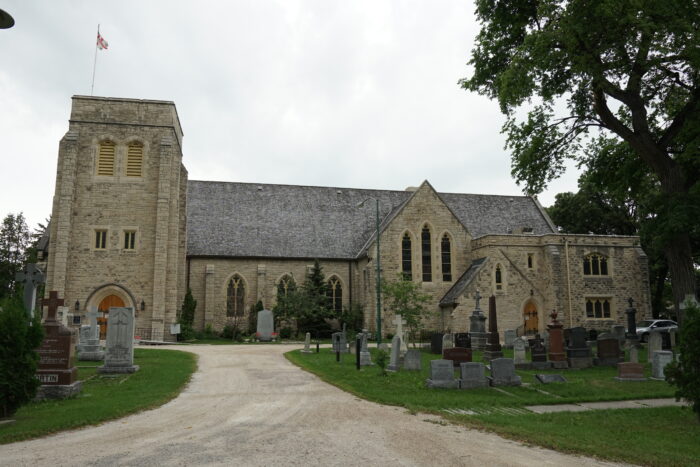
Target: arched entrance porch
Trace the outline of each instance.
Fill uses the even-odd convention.
[[[98,288],[88,297],[87,304],[87,310],[96,308],[98,312],[98,316],[97,321],[100,328],[100,339],[106,339],[109,308],[114,307],[131,307],[135,309],[135,300],[130,292],[123,287],[115,284],[108,284]]]

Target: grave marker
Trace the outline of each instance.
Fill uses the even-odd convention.
[[[39,286],[45,282],[45,277],[43,272],[33,263],[29,263],[25,269],[16,273],[15,280],[23,283],[24,289],[23,302],[25,310],[30,320],[33,319],[35,307],[36,307],[36,293]]]
[[[311,336],[310,332],[307,332],[305,336],[305,338],[304,349],[300,352],[303,353],[312,353],[311,349],[310,351],[310,346]]]
[[[521,378],[516,374],[513,360],[508,358],[496,358],[490,362],[491,370],[491,376],[488,378],[492,386],[518,386],[522,384]]]
[[[429,378],[425,381],[428,388],[459,388],[459,381],[454,379],[454,367],[452,361],[439,359],[430,361],[430,369]]]
[[[661,350],[653,353],[652,362],[652,375],[651,379],[660,380],[665,380],[665,367],[673,361],[673,354],[671,351],[667,351]]]
[[[421,354],[420,350],[416,349],[409,349],[404,357],[403,366],[404,370],[414,371],[418,371],[422,370],[422,361]]]
[[[508,348],[513,348],[514,343],[517,336],[516,331],[511,329],[508,329],[504,331],[504,343],[503,347]]]
[[[408,332],[404,328],[407,323],[405,319],[404,320],[401,314],[396,314],[393,323],[396,327],[396,332],[394,333],[400,337],[400,353],[402,357],[408,349],[407,347],[408,337]]]
[[[643,371],[643,364],[628,362],[618,363],[618,375],[614,378],[619,381],[632,382],[637,382],[646,381]]]
[[[592,366],[592,361],[591,352],[587,344],[587,336],[588,334],[584,327],[575,327],[570,329],[568,345],[566,348],[567,361],[570,368],[587,368]]]
[[[361,340],[360,363],[361,366],[370,366],[374,364],[371,359],[371,355],[368,349],[368,332],[365,331],[361,333]]]
[[[648,356],[653,356],[654,352],[663,350],[663,342],[662,333],[656,330],[652,330],[649,334],[648,338],[647,351]]]
[[[257,315],[257,319],[256,338],[261,342],[269,342],[273,340],[274,328],[274,320],[273,311],[264,309],[259,311]]]
[[[487,337],[485,325],[486,318],[483,314],[480,308],[480,302],[481,296],[478,289],[474,295],[475,303],[475,308],[470,318],[470,329],[471,345],[473,350],[483,350],[486,346]]]
[[[460,376],[459,385],[460,389],[468,389],[488,387],[489,383],[485,375],[485,367],[483,363],[479,362],[465,362],[460,364]]]
[[[563,325],[557,319],[558,314],[555,309],[550,315],[552,321],[547,326],[548,330],[545,336],[548,336],[548,347],[549,351],[548,356],[554,368],[560,369],[564,369],[568,367],[568,363],[564,352],[563,337]]]
[[[387,371],[395,372],[399,371],[400,367],[401,338],[397,333],[392,339],[391,347],[390,362],[387,367]]]
[[[455,367],[459,367],[460,364],[464,362],[472,362],[472,350],[466,348],[454,347],[452,348],[443,350],[443,359],[453,361]]]
[[[605,333],[600,335],[597,341],[597,365],[604,366],[615,366],[623,360],[619,345],[619,341],[617,337],[610,334]]]
[[[482,360],[487,361],[503,357],[503,353],[501,348],[498,329],[496,306],[496,298],[494,294],[489,297],[489,328],[488,343],[483,354]]]
[[[93,306],[86,314],[88,321],[89,334],[85,343],[81,345],[78,355],[78,360],[83,361],[99,361],[103,360],[105,354],[100,347],[100,330],[97,321],[98,312],[97,307]]]
[[[134,329],[135,322],[134,315],[134,309],[129,307],[110,307],[108,315],[107,342],[106,347],[105,361],[103,366],[98,367],[97,372],[103,374],[112,374],[133,373],[139,370],[139,366],[133,364]]]

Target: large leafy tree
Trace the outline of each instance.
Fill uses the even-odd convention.
[[[22,213],[16,214],[10,213],[4,218],[0,227],[0,298],[12,296],[16,292],[15,281],[15,274],[22,269],[27,258],[27,253],[32,241],[32,236]]]
[[[395,314],[401,314],[406,323],[411,335],[416,336],[418,335],[423,324],[423,320],[429,316],[430,312],[426,306],[430,299],[429,295],[422,292],[420,287],[415,283],[405,278],[403,274],[399,274],[395,281],[382,281],[381,288],[382,293],[386,307],[391,310]]]
[[[503,129],[507,136],[506,147],[512,151],[512,173],[530,194],[538,193],[564,171],[567,159],[577,160],[585,167],[591,161],[583,154],[595,152],[599,137],[629,146],[637,162],[651,174],[658,191],[654,214],[663,225],[663,250],[668,261],[676,306],[696,288],[690,231],[697,222],[699,201],[700,145],[700,0],[476,0],[481,28],[470,62],[474,69],[472,76],[459,81],[464,88],[497,99],[507,119]],[[527,116],[521,120],[522,106],[528,106]]]

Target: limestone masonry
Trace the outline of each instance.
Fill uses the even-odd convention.
[[[221,330],[228,322],[244,320],[257,300],[271,310],[280,288],[291,280],[302,283],[315,258],[319,260],[333,292],[336,307],[358,304],[364,308],[365,328],[375,327],[375,202],[379,199],[382,278],[394,281],[402,272],[430,295],[433,314],[427,329],[467,332],[477,289],[483,297],[496,295],[499,330],[517,329],[522,333],[544,332],[548,315],[556,309],[565,327],[581,326],[609,330],[612,324],[624,324],[626,299],[634,298],[640,320],[651,315],[646,256],[635,237],[560,234],[536,199],[531,197],[438,193],[426,180],[419,187],[400,191],[240,183],[189,181],[182,160],[182,132],[174,102],[74,96],[68,131],[60,142],[55,193],[46,251],[47,290],[56,290],[65,300],[64,315],[72,325],[93,306],[99,309],[103,334],[109,307],[133,307],[136,312],[136,335],[146,339],[175,340],[169,332],[189,286],[197,302],[195,328]],[[393,315],[382,309],[383,332],[394,333]]]

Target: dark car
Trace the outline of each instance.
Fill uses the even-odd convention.
[[[637,325],[636,331],[638,336],[642,342],[646,342],[648,338],[650,332],[654,330],[658,330],[662,332],[669,332],[670,329],[677,328],[677,324],[675,321],[663,319],[657,319],[655,320],[648,320],[640,321]]]

